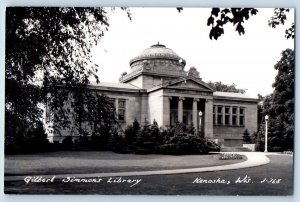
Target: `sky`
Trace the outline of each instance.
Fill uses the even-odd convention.
[[[294,19],[294,15],[293,11],[289,13],[287,22],[283,25],[279,26],[275,29],[268,26],[268,21],[273,14],[273,8],[268,8],[260,9],[257,15],[250,17],[250,19],[244,23],[245,30],[245,34],[240,36],[235,30],[232,24],[224,25],[224,34],[217,40],[210,40],[209,35],[210,27],[207,26],[207,19],[210,15],[211,8],[184,8],[180,14],[176,8],[130,8],[132,15],[132,20],[130,21],[125,12],[120,10],[111,15],[109,21],[110,25],[109,29],[96,47],[92,51],[94,61],[100,66],[99,73],[100,82],[118,82],[120,75],[124,72],[130,72],[129,60],[140,54],[145,49],[158,42],[171,49],[187,61],[185,68],[187,70],[193,66],[200,72],[200,76],[204,82],[213,81],[220,81],[226,84],[236,84],[237,88],[247,89],[247,95],[257,98],[257,94],[266,95],[272,93],[272,84],[277,73],[273,66],[281,59],[281,52],[287,48],[294,48],[294,40],[284,38],[285,33],[285,29],[289,28]]]

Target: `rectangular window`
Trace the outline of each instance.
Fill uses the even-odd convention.
[[[223,116],[222,112],[223,106],[217,106],[217,123],[218,125],[222,125],[223,124],[222,119],[223,121]]]
[[[109,105],[110,109],[114,109],[115,107],[115,98],[109,98]]]
[[[232,114],[237,114],[237,109],[238,108],[234,107],[232,109]]]
[[[230,114],[229,113],[230,107],[226,106],[225,109],[225,125],[229,125]]]
[[[217,108],[217,112],[220,113],[222,113],[222,109],[223,107],[222,106],[218,106]]]
[[[229,125],[229,120],[230,116],[229,115],[225,115],[225,125]]]
[[[118,119],[121,120],[125,120],[125,110],[121,109],[119,109],[118,112]]]
[[[222,124],[222,115],[218,115],[217,118],[217,124],[220,125]]]
[[[110,111],[114,113],[114,114],[117,119],[117,113],[116,108],[117,110],[116,105],[116,99],[114,98],[109,98],[109,101],[108,106]]]
[[[118,108],[125,108],[125,100],[123,100],[119,99]]]
[[[126,103],[124,99],[119,99],[118,102],[118,119],[124,121],[125,119]]]
[[[233,107],[232,110],[232,125],[237,125],[237,107]]]
[[[242,116],[240,116],[240,120],[239,121],[241,126],[244,126],[244,117]]]
[[[240,108],[240,115],[244,115],[244,108]]]
[[[239,116],[239,122],[240,126],[244,126],[244,122],[245,110],[244,108],[240,108],[239,113],[240,111]]]
[[[226,106],[225,109],[225,114],[229,114],[229,109],[231,108]]]
[[[237,119],[236,115],[233,115],[232,118],[232,125],[237,125]]]

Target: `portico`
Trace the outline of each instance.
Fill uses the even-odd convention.
[[[161,126],[174,126],[178,122],[182,123],[187,126],[193,126],[197,135],[199,131],[201,135],[209,138],[213,138],[213,121],[208,119],[212,119],[211,111],[213,110],[213,92],[209,89],[207,89],[203,86],[199,84],[198,88],[195,87],[197,82],[192,79],[183,81],[184,85],[188,85],[194,82],[194,89],[187,94],[183,88],[177,88],[180,83],[172,84],[166,86],[161,89],[161,95],[163,98],[162,117]],[[159,103],[156,103],[155,108],[157,111]],[[151,112],[151,104],[149,110]],[[200,112],[201,116],[198,116]],[[159,124],[159,117],[158,119],[157,118]],[[156,99],[157,101],[160,99]]]
[[[178,122],[185,124],[187,126],[193,125],[196,131],[196,132],[201,131],[203,131],[204,127],[203,124],[203,120],[204,116],[201,116],[201,122],[200,120],[199,113],[200,111],[203,115],[204,114],[205,106],[205,99],[194,97],[171,96],[169,97],[170,103],[170,121],[169,125],[175,125],[177,121]],[[202,123],[201,127],[200,123]]]

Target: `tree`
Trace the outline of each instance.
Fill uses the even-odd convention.
[[[285,149],[293,149],[294,120],[294,84],[295,74],[294,76],[295,70],[295,56],[294,51],[290,49],[287,49],[281,53],[282,56],[280,62],[279,60],[275,66],[275,69],[278,70],[278,73],[273,84],[274,89],[273,96],[273,104],[270,110],[274,110],[274,117],[277,127],[277,136],[280,140],[282,145]]]
[[[287,13],[291,10],[288,8],[275,8],[274,10],[274,14],[270,19],[268,22],[269,26],[273,27],[271,28],[276,28],[277,26],[281,24],[284,25],[287,19]],[[295,35],[295,25],[293,22],[290,27],[285,31],[285,36],[288,40],[290,38],[294,39]]]
[[[222,9],[218,8],[212,8],[211,14],[207,21],[207,25],[212,27],[211,28],[209,36],[211,40],[213,37],[216,41],[223,33],[224,35],[224,30],[223,26],[228,23],[232,23],[235,27],[235,29],[239,34],[240,35],[245,33],[245,29],[243,25],[243,23],[249,19],[251,15],[256,15],[258,11],[257,9],[253,8],[226,8]]]
[[[133,125],[128,125],[125,130],[124,132],[126,141],[128,142],[126,143],[130,143],[132,144],[135,140],[140,130],[140,125],[136,118],[135,118],[133,123],[131,124]]]
[[[209,35],[210,39],[214,39],[217,40],[224,32],[224,25],[231,23],[235,28],[239,35],[245,34],[245,29],[243,24],[252,16],[256,15],[258,12],[258,10],[254,8],[212,8],[211,14],[207,20],[207,26],[212,26]],[[274,15],[270,19],[268,23],[272,28],[276,28],[280,24],[284,24],[287,18],[287,13],[291,10],[288,8],[274,8]],[[295,25],[293,22],[292,24],[285,32],[285,36],[288,40],[290,38],[294,39]],[[177,7],[178,12],[180,12],[184,9],[181,7]]]
[[[39,106],[49,104],[51,110],[56,112],[53,121],[64,127],[68,127],[70,123],[66,117],[71,108],[62,107],[69,99],[72,91],[74,102],[72,106],[76,117],[86,116],[84,108],[88,102],[86,99],[92,95],[92,91],[87,91],[90,78],[94,78],[99,83],[99,79],[97,75],[98,66],[92,62],[92,57],[90,53],[91,48],[97,43],[109,26],[108,17],[114,10],[114,8],[57,8],[53,7],[49,8],[43,7],[8,7],[6,10],[6,31],[5,84],[6,92],[5,96],[6,136],[6,140],[13,140],[35,127],[41,120],[43,112]],[[130,15],[128,9],[122,8],[124,10]],[[104,100],[96,96],[95,99]],[[104,110],[103,105],[98,106]],[[80,118],[75,119],[80,122]]]
[[[278,72],[275,78],[275,82],[273,83],[274,91],[271,95],[265,97],[263,101],[262,110],[262,122],[258,132],[258,139],[262,139],[259,141],[264,141],[264,122],[263,118],[265,115],[269,115],[268,128],[268,137],[269,145],[271,150],[293,150],[294,126],[294,98],[295,60],[295,56],[294,51],[290,49],[286,49],[282,54],[281,60],[276,63],[275,68]]]
[[[207,84],[216,91],[229,92],[240,93],[244,93],[247,91],[243,89],[238,89],[234,83],[230,85],[226,84],[224,84],[220,81],[216,82],[209,81]]]

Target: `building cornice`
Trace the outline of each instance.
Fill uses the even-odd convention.
[[[235,101],[244,102],[248,102],[257,103],[258,105],[259,99],[251,98],[240,98],[234,97],[218,96],[214,95],[213,98],[214,101]]]

